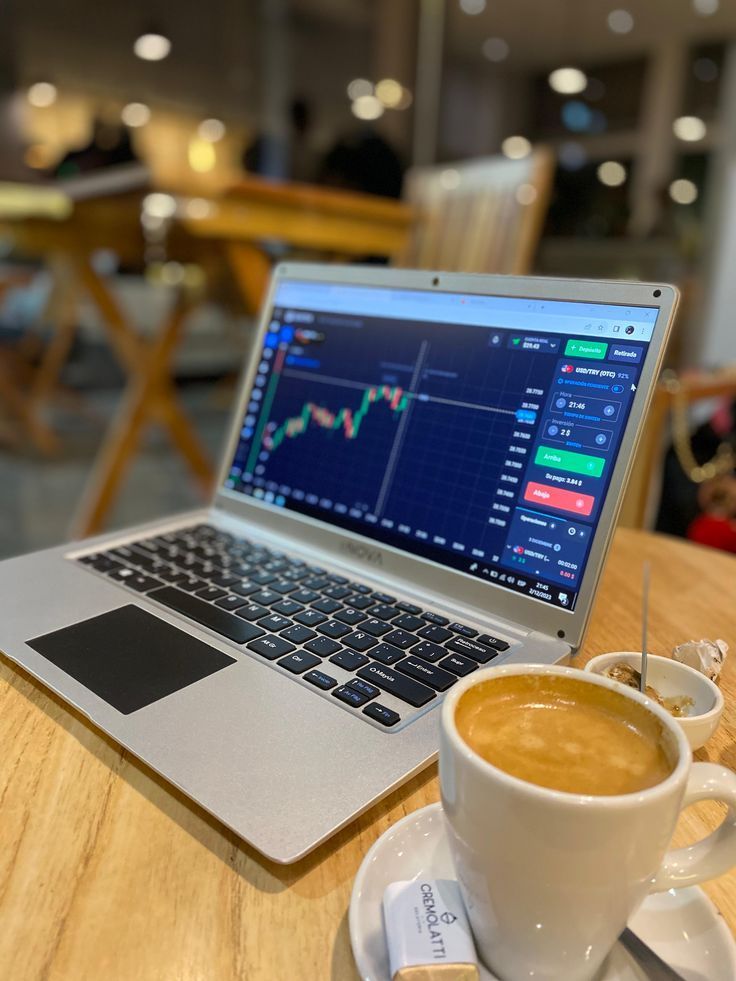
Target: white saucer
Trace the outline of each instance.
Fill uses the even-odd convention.
[[[445,834],[442,807],[437,803],[414,812],[392,826],[377,840],[365,857],[356,877],[350,903],[349,920],[351,943],[360,976],[364,981],[390,981],[388,959],[382,919],[382,900],[385,887],[392,881],[420,878],[456,878]],[[734,981],[736,977],[736,943],[718,910],[699,888],[689,887],[650,896],[629,923],[633,931],[688,981]],[[617,943],[598,975],[598,981],[646,981],[646,976],[621,945]],[[496,981],[495,976],[481,966],[481,981]]]

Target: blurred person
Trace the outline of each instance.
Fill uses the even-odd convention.
[[[54,169],[54,177],[68,177],[97,170],[109,166],[137,162],[138,158],[133,149],[128,131],[122,123],[107,121],[101,118],[95,118],[93,125],[92,138],[86,146],[69,152],[61,159]]]
[[[341,137],[326,154],[317,175],[318,182],[327,185],[386,197],[399,198],[402,190],[404,167],[399,155],[383,137],[370,127],[364,127],[358,131]]]

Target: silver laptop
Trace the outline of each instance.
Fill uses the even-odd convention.
[[[678,294],[671,286],[448,274],[372,268],[285,264],[275,270],[254,348],[237,399],[216,492],[208,506],[196,512],[0,563],[0,650],[265,855],[284,864],[298,859],[437,757],[438,705],[457,679],[491,664],[566,661],[581,643],[644,414],[657,376]]]

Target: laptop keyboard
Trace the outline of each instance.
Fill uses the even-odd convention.
[[[207,525],[198,525],[77,558],[80,563],[153,600],[281,668],[380,726],[391,728],[447,691],[457,680],[493,660],[511,646],[505,639],[487,634],[343,576]]]

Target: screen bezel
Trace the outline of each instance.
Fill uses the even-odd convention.
[[[265,531],[294,538],[303,547],[313,547],[334,555],[336,561],[360,565],[356,550],[345,549],[350,542],[366,545],[373,561],[380,555],[380,573],[410,583],[416,589],[444,596],[448,602],[510,620],[547,635],[562,638],[574,648],[579,646],[589,617],[596,588],[623,496],[623,490],[633,461],[645,414],[652,398],[679,295],[674,286],[655,284],[414,271],[372,266],[338,266],[286,262],[274,269],[250,356],[241,378],[214,499],[214,506],[245,520],[257,522]],[[659,311],[603,508],[600,514],[573,612],[511,590],[363,535],[223,488],[237,446],[243,417],[254,381],[277,287],[285,280],[291,280],[512,297],[654,307]],[[375,564],[366,563],[366,574],[376,574]]]

